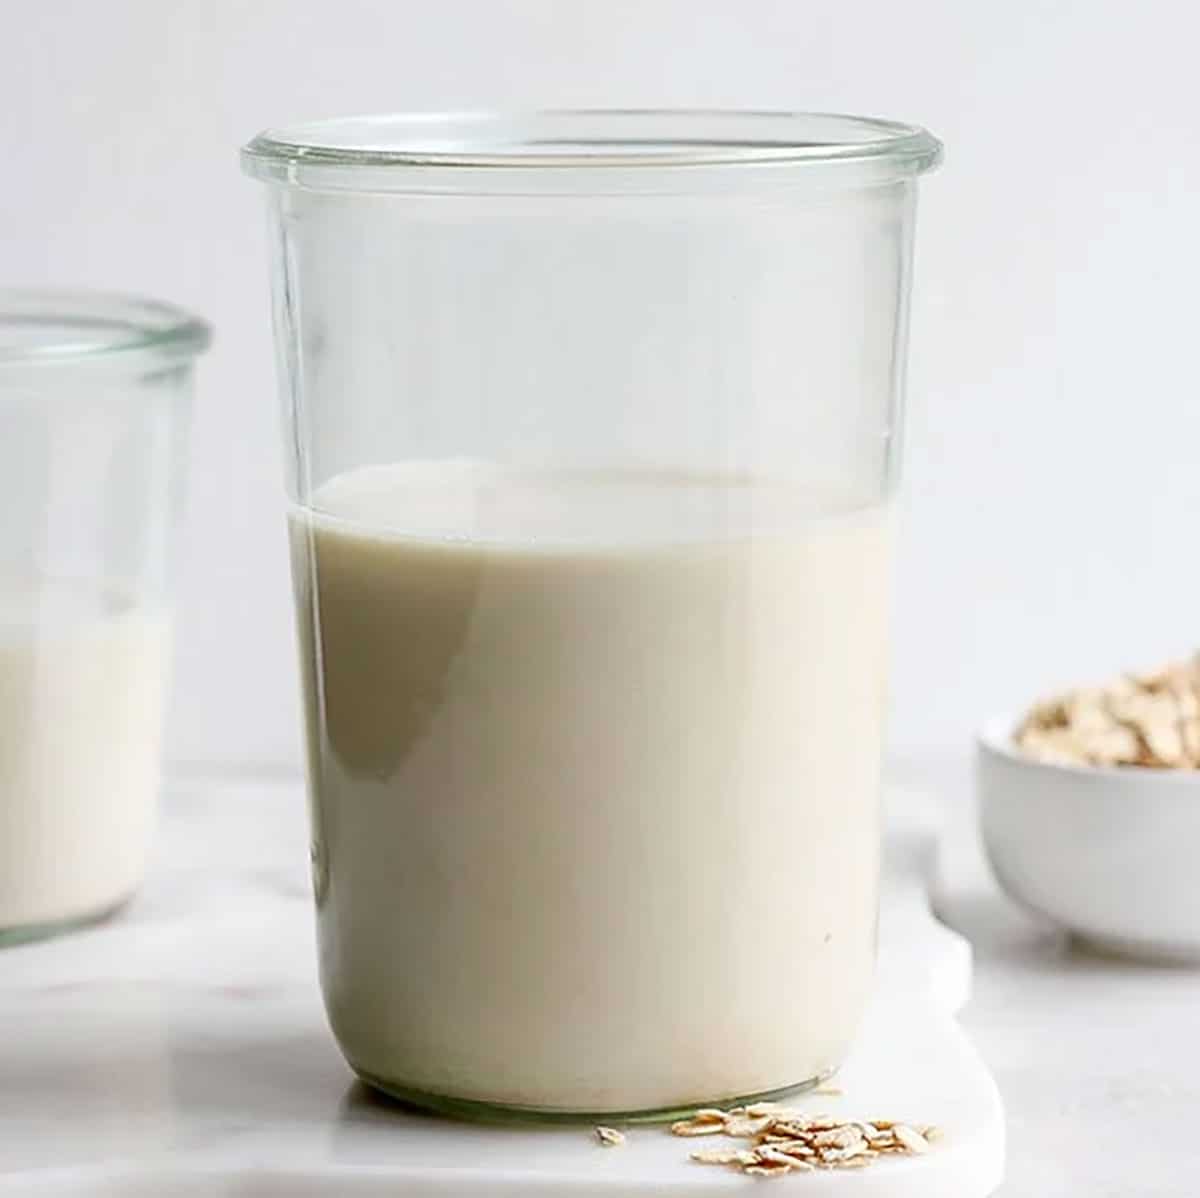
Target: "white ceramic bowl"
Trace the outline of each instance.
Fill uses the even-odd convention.
[[[983,841],[998,882],[1013,899],[1102,949],[1136,957],[1200,963],[1200,772],[1047,764],[1021,753],[1012,739],[1017,720],[1005,718],[988,725],[978,740],[977,785]]]

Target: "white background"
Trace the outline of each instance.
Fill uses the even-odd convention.
[[[0,1],[0,283],[88,286],[145,292],[190,306],[216,323],[217,344],[201,366],[170,755],[177,762],[295,766],[299,736],[259,187],[239,175],[235,149],[263,125],[369,110],[551,105],[794,107],[864,112],[924,123],[946,141],[947,166],[923,184],[913,331],[907,523],[900,564],[892,739],[902,757],[960,746],[983,715],[1019,704],[1044,685],[1184,650],[1200,641],[1200,383],[1197,282],[1200,277],[1200,109],[1194,64],[1200,17],[1190,3],[933,0],[727,0],[105,0]]]

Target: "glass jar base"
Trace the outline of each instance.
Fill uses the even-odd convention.
[[[567,1110],[462,1099],[431,1093],[381,1079],[352,1065],[355,1073],[368,1087],[402,1103],[422,1110],[460,1120],[489,1123],[593,1124],[598,1123],[643,1124],[659,1123],[687,1117],[702,1107],[727,1108],[757,1102],[777,1101],[810,1091],[830,1080],[836,1073],[836,1068],[804,1081],[782,1087],[744,1095],[700,1100],[667,1107],[627,1111],[613,1110]]]
[[[131,892],[97,910],[61,919],[7,927],[0,926],[0,949],[60,936],[104,922],[115,915],[131,901],[135,892]]]

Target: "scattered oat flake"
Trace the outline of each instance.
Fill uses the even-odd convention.
[[[748,1118],[733,1118],[726,1120],[723,1126],[724,1134],[739,1138],[752,1138],[766,1131],[771,1126],[772,1117],[766,1116],[754,1119]]]
[[[770,1177],[784,1175],[792,1171],[793,1165],[756,1164],[744,1166],[742,1172],[748,1175]]]
[[[614,1147],[624,1145],[627,1137],[617,1129],[606,1126],[596,1126],[594,1130],[598,1141],[604,1147]]]
[[[814,1134],[811,1141],[816,1147],[844,1148],[853,1146],[863,1141],[863,1134],[853,1123],[827,1130],[819,1131]]]
[[[726,1149],[707,1149],[694,1151],[690,1155],[690,1159],[702,1164],[725,1165],[743,1163],[742,1158],[745,1154],[740,1150]]]
[[[744,1107],[733,1108],[728,1115],[743,1115],[751,1117],[778,1116],[785,1114],[787,1109],[774,1102],[757,1102]],[[718,1112],[724,1120],[724,1113]]]
[[[865,1156],[872,1157],[876,1154],[863,1142],[840,1148],[827,1148],[820,1153],[821,1159],[827,1161],[834,1161],[850,1159],[854,1157]]]
[[[896,1141],[912,1154],[923,1154],[929,1151],[929,1143],[922,1134],[914,1129],[904,1124],[899,1124],[892,1130]]]
[[[697,1122],[690,1120],[683,1120],[672,1123],[670,1130],[674,1135],[688,1137],[713,1135],[723,1133],[725,1129],[725,1124],[710,1121],[702,1122]]]
[[[754,1147],[742,1150],[719,1148],[691,1152],[691,1160],[700,1164],[732,1167],[749,1176],[771,1177],[820,1169],[858,1169],[867,1167],[885,1156],[920,1155],[930,1151],[930,1142],[941,1134],[934,1126],[906,1124],[890,1120],[842,1120],[829,1115],[808,1116],[795,1109],[764,1102],[724,1111],[708,1108],[670,1126],[673,1134],[686,1136],[716,1134],[751,1140]]]
[[[793,1156],[810,1157],[816,1155],[816,1150],[803,1140],[797,1139],[791,1139],[777,1140],[772,1136],[768,1145],[777,1151]],[[764,1136],[759,1142],[768,1143]]]

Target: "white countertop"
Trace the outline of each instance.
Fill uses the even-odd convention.
[[[948,854],[936,907],[944,920],[971,939],[975,953],[974,994],[960,1021],[993,1071],[1005,1101],[1008,1126],[1007,1178],[998,1198],[1198,1198],[1200,1185],[1200,969],[1147,965],[1100,957],[1074,947],[1066,936],[1033,920],[1000,894],[986,869],[974,835],[969,762],[924,762],[910,771],[909,781],[936,791],[948,814]],[[1113,878],[1114,886],[1146,885],[1147,879]]]
[[[310,1121],[317,1106],[328,1127],[323,1141],[303,1149],[312,1161],[370,1154],[373,1130],[390,1116],[352,1082],[324,1026],[316,987],[307,877],[305,815],[297,784],[234,787],[234,829],[213,837],[205,806],[212,787],[182,788],[183,818],[168,821],[159,879],[122,919],[59,942],[0,952],[0,1193],[61,1193],[40,1185],[4,1188],[4,1175],[54,1162],[63,1169],[97,1157],[184,1155],[201,1162],[230,1151],[253,1163],[278,1148],[258,1114],[266,1103],[277,1120]],[[1001,1198],[1198,1198],[1200,1186],[1200,971],[1139,965],[1087,955],[1020,913],[997,893],[972,845],[966,773],[941,766],[912,772],[907,780],[935,790],[947,801],[953,827],[938,901],[943,916],[975,943],[974,990],[961,1022],[992,1069],[1007,1102],[1008,1176]],[[36,1044],[53,1041],[57,1060],[79,1065],[48,1075]],[[96,1187],[94,1194],[158,1194],[152,1176],[141,1189]],[[205,1119],[172,1125],[170,1112],[182,1102]],[[47,1110],[62,1120],[63,1134],[47,1144]],[[179,919],[199,903],[208,913],[203,923]],[[330,1191],[304,1187],[298,1176],[291,1193],[313,1195]],[[164,970],[179,992],[163,994]],[[131,922],[139,929],[132,953],[127,932]],[[194,1194],[217,1193],[200,1179]],[[227,1098],[232,1077],[238,1101]]]

